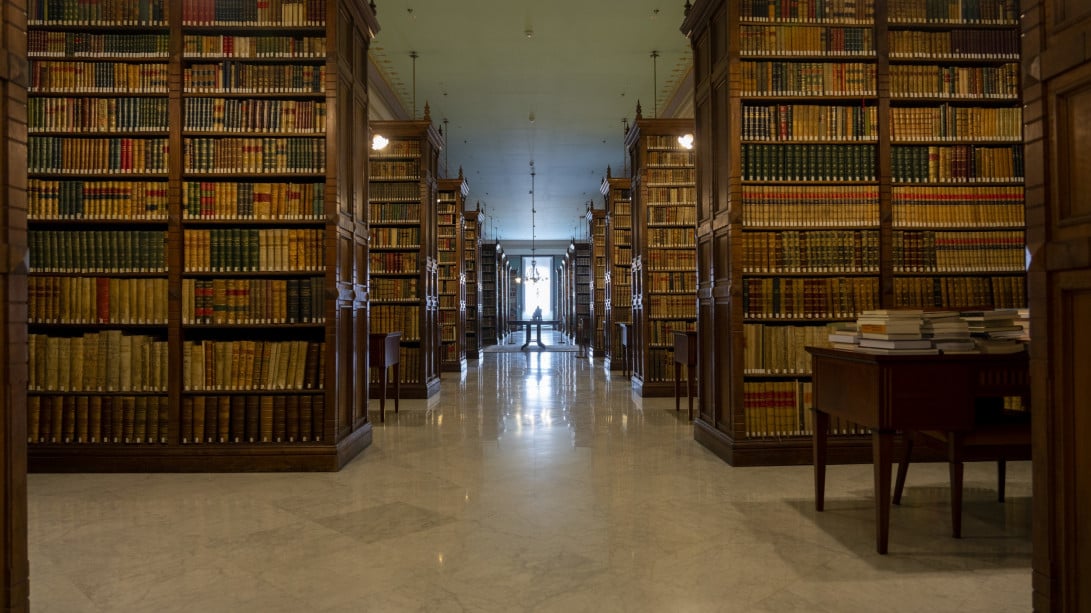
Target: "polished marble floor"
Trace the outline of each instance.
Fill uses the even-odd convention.
[[[337,474],[29,475],[29,537],[33,612],[183,612],[610,611],[838,612],[932,612],[993,613],[1030,610],[1030,465],[1010,466],[1007,503],[996,503],[994,466],[967,466],[964,539],[949,537],[946,465],[913,465],[903,506],[893,509],[890,555],[875,554],[870,466],[831,466],[825,513],[814,512],[811,467],[731,468],[693,441],[691,425],[673,410],[673,400],[634,397],[627,382],[573,353],[488,353],[461,375],[444,373],[441,393],[427,401],[403,401],[401,413],[375,425],[374,443]]]

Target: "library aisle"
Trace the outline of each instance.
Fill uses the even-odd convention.
[[[828,475],[826,512],[814,512],[811,467],[732,468],[695,442],[684,412],[674,413],[672,398],[635,397],[628,382],[574,353],[486,353],[461,375],[443,373],[441,393],[428,400],[402,400],[401,412],[375,424],[374,443],[339,473],[289,474],[33,474],[29,476],[29,535],[32,609],[37,612],[104,612],[545,611],[737,611],[741,612],[946,611],[993,613],[1030,610],[1030,463],[1009,466],[1007,503],[995,502],[995,466],[967,465],[963,539],[950,538],[946,465],[916,464],[910,473],[903,505],[892,510],[890,555],[875,554],[870,466],[833,466]]]

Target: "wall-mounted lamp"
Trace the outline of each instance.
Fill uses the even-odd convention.
[[[678,137],[678,143],[684,148],[688,150],[692,149],[694,145],[694,135],[688,133]]]
[[[389,144],[389,140],[380,134],[373,135],[371,146],[372,150],[378,151],[382,150]]]

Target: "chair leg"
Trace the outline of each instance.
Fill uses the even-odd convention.
[[[998,502],[1004,503],[1005,499],[1006,473],[1006,461],[1002,459],[997,461],[998,481]]]
[[[949,466],[950,474],[951,506],[952,536],[956,538],[961,538],[961,517],[963,486],[963,470],[964,466],[962,462],[950,461]]]
[[[903,456],[898,466],[896,477],[895,486],[892,499],[893,504],[900,505],[900,503],[911,455],[913,444],[913,435],[909,432],[904,437],[904,449]]]

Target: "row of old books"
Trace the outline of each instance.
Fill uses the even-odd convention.
[[[696,189],[692,187],[682,186],[652,186],[647,189],[647,202],[648,206],[655,205],[678,204],[696,204]],[[631,216],[628,212],[619,214],[623,219],[628,218],[630,222],[627,227],[631,227]]]
[[[808,375],[811,371],[810,357],[803,348],[811,346],[829,346],[827,326],[818,325],[800,326],[792,325],[770,325],[755,323],[743,323],[744,340],[743,367],[745,375],[767,375],[771,374]]]
[[[188,93],[221,93],[226,94],[253,93],[320,94],[323,90],[326,73],[325,65],[272,64],[255,64],[237,60],[229,60],[215,63],[197,63],[185,66],[183,73],[183,92]]]
[[[28,389],[32,391],[157,392],[166,391],[168,384],[169,364],[166,340],[147,335],[125,334],[118,330],[109,330],[101,332],[92,332],[77,336],[52,336],[41,334],[28,334]]]
[[[29,250],[29,267],[32,272],[78,272],[83,273],[120,272],[149,272],[154,273],[166,271],[166,232],[145,230],[127,231],[89,230],[80,231],[40,230],[28,234]]]
[[[167,16],[166,8],[167,0],[145,0],[93,2],[82,0],[30,0],[27,4],[27,21],[35,25],[45,21],[67,23],[75,25],[141,25],[164,24]]]
[[[385,248],[416,248],[420,246],[421,232],[420,227],[376,227],[372,226],[370,230],[372,247],[380,249]]]
[[[893,287],[894,305],[905,308],[967,308],[984,305],[991,305],[997,308],[1017,308],[1025,303],[1026,290],[1024,276],[1020,274],[998,276],[955,276],[895,277]]]
[[[320,271],[324,265],[324,232],[319,229],[257,229],[244,227],[206,230],[196,229],[185,229],[183,236],[183,258],[184,270],[188,272],[295,272]]]
[[[372,158],[369,162],[369,179],[377,181],[419,180],[421,176],[421,163],[419,158],[395,159]]]
[[[168,63],[108,63],[89,61],[36,60],[31,63],[29,91],[44,93],[105,93],[114,94],[149,93],[166,94],[169,81]]]
[[[100,444],[160,444],[166,442],[169,430],[168,398],[164,396],[86,395],[63,395],[45,396],[30,394],[27,398],[27,439],[29,443]]]
[[[691,165],[687,167],[652,167],[646,171],[649,187],[678,186],[694,183],[695,178],[695,174]],[[688,201],[671,200],[669,199],[662,201],[656,203],[655,196],[650,196],[648,204],[665,203],[683,203]]]
[[[327,52],[325,36],[309,36],[298,34],[255,36],[186,34],[183,39],[183,53],[185,57],[220,58],[322,58]]]
[[[876,67],[874,63],[791,62],[781,61],[751,61],[742,63],[740,88],[742,96],[858,96],[867,97],[876,95]]]
[[[378,300],[396,300],[411,297],[415,300],[417,295],[419,281],[419,277],[414,276],[412,277],[393,278],[373,277],[370,280],[370,289],[373,299]]]
[[[953,24],[1014,24],[1018,18],[1018,1],[1011,0],[891,0],[889,10],[890,22]]]
[[[773,56],[817,55],[828,56],[875,56],[874,34],[872,28],[858,27],[808,27],[793,25],[772,25],[764,26],[742,25],[739,39],[740,53],[744,55]]]
[[[809,2],[800,2],[796,0],[745,0],[740,3],[741,19],[745,21],[788,21],[806,23],[868,23],[874,21],[875,11],[874,0],[813,0]]]
[[[673,346],[675,332],[691,331],[695,329],[695,323],[690,320],[676,320],[659,320],[647,321],[648,341],[651,345],[668,346]]]
[[[184,341],[183,348],[183,387],[188,391],[244,390],[322,390],[325,365],[324,342],[296,341],[217,341]]]
[[[197,26],[220,25],[251,25],[271,27],[276,26],[322,26],[326,18],[326,2],[322,0],[188,0],[183,4],[182,13],[183,24]]]
[[[184,165],[186,172],[203,173],[248,173],[277,172],[320,173],[325,172],[326,158],[326,140],[313,138],[188,138],[184,139]]]
[[[1022,108],[953,107],[945,103],[938,107],[912,108],[891,108],[890,134],[893,142],[923,140],[976,141],[1022,141]]]
[[[692,153],[684,150],[677,151],[667,150],[649,150],[646,155],[646,160],[648,167],[655,168],[687,168],[692,167]]]
[[[754,181],[875,181],[877,176],[877,151],[875,145],[848,145],[814,144],[784,145],[745,144],[741,145],[743,180]]]
[[[387,252],[369,251],[369,274],[395,274],[414,275],[419,273],[420,257],[418,253],[408,252]]]
[[[182,299],[181,314],[183,323],[220,325],[237,324],[309,324],[322,323],[326,320],[323,308],[325,301],[323,277],[285,279],[200,279],[186,278],[182,280]]]
[[[415,299],[413,305],[399,306],[393,306],[383,305],[380,299],[373,298],[373,305],[370,309],[370,324],[372,333],[402,331],[402,342],[419,342],[421,338],[420,311],[420,299]]]
[[[57,97],[41,98],[35,97],[27,101],[28,127],[31,133],[46,131],[105,132],[166,132],[168,128],[168,99],[163,97],[107,97],[101,98],[79,97]]]
[[[30,57],[50,56],[65,57],[80,56],[167,57],[169,50],[169,37],[168,33],[156,34],[96,34],[92,33],[34,30],[27,33],[27,52]]]
[[[841,319],[854,316],[862,311],[876,308],[879,303],[879,280],[874,277],[829,277],[815,278],[747,277],[743,283],[743,317],[755,319]]]
[[[1018,59],[1021,50],[1019,33],[1012,29],[955,29],[948,31],[892,30],[889,34],[889,56],[895,58],[929,58],[944,59],[950,57],[972,59]]]
[[[955,232],[933,231],[904,231],[896,230],[891,233],[893,271],[898,272],[944,272],[1003,271],[1020,272],[1025,269],[1025,236],[1023,231],[967,231]]]
[[[270,443],[321,442],[325,425],[325,402],[323,394],[297,394],[283,395],[250,394],[246,395],[187,395],[182,398],[180,435],[182,444]]]
[[[783,381],[758,380],[744,382],[743,389],[744,432],[748,438],[774,438],[798,436],[808,436],[813,434],[813,382],[797,380]],[[830,435],[858,435],[871,433],[869,429],[844,419],[833,417],[830,421]]]
[[[652,204],[648,206],[647,215],[647,222],[649,226],[654,224],[696,226],[696,213],[694,207]]]
[[[644,261],[644,266],[645,270],[650,271],[662,270],[669,271],[687,271],[696,269],[696,256],[694,250],[658,250],[653,248],[648,251]]]
[[[1015,190],[1020,196],[1020,203],[997,201],[993,202],[987,201],[963,200],[959,194],[955,193],[945,202],[939,197],[923,202],[919,201],[908,203],[899,200],[899,189],[894,190],[894,199],[891,209],[891,225],[896,228],[929,226],[934,227],[961,228],[1014,227],[1023,226],[1025,212],[1021,200],[1022,188],[994,188]],[[948,189],[960,190],[976,188],[919,188],[940,191]]]
[[[890,91],[893,98],[913,98],[992,99],[1017,100],[1020,94],[1021,77],[1019,63],[1010,63],[997,66],[941,66],[924,64],[920,65],[891,65],[890,70]]]
[[[186,98],[184,105],[184,126],[186,131],[203,131],[233,133],[287,132],[292,133],[323,133],[326,129],[326,106],[324,101],[304,100],[205,98]]]
[[[803,104],[781,104],[777,105],[743,105],[742,139],[749,141],[804,141],[845,140],[876,141],[878,137],[878,111],[875,105],[862,105],[850,106]]]
[[[653,227],[650,222],[647,231],[647,240],[649,248],[660,248],[664,247],[675,248],[695,248],[696,244],[696,236],[692,225],[676,228]]]
[[[648,272],[645,277],[646,278],[645,285],[646,289],[651,292],[690,293],[696,293],[696,288],[697,280],[695,276],[658,272]],[[628,285],[628,283],[623,283],[618,280],[618,284]]]
[[[878,191],[868,187],[855,191],[853,187],[829,188],[825,186],[780,186],[783,192],[770,187],[749,185],[743,187],[743,227],[827,228],[850,227],[877,227],[879,223]],[[793,194],[798,195],[796,199],[792,198]]]
[[[30,178],[27,183],[28,218],[35,220],[53,220],[70,219],[93,220],[159,220],[166,221],[168,212],[168,184],[164,181],[141,182],[137,181],[99,181],[53,180]]]
[[[168,280],[164,278],[139,278],[46,276],[34,275],[27,278],[28,308],[27,312],[28,322],[35,323],[93,324],[111,324],[134,325],[155,324],[166,325],[168,314]]]
[[[322,182],[308,183],[254,183],[244,182],[184,181],[182,185],[183,219],[203,220],[321,220],[325,213],[325,186]]]
[[[953,183],[976,182],[1022,182],[1024,170],[1023,149],[1021,145],[1001,146],[957,145],[929,146],[916,146],[904,145],[891,147],[891,174],[894,181],[903,183],[924,182],[949,182]]]
[[[804,232],[790,230],[779,232],[747,232],[743,234],[743,273],[796,272],[877,272],[879,268],[879,232],[871,230],[817,230]]]
[[[648,317],[655,318],[692,318],[696,316],[696,296],[692,294],[660,294],[652,293],[645,297]]]
[[[134,174],[165,174],[168,169],[168,138],[83,138],[52,136],[30,136],[27,143],[27,156],[28,172],[64,174],[91,174],[101,172]]]

